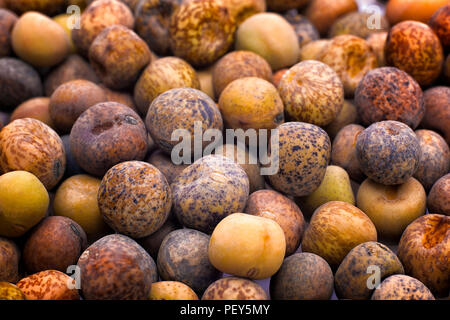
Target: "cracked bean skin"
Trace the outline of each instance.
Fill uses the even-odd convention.
[[[285,106],[287,114],[293,121],[298,121],[310,123],[320,126],[325,126],[331,123],[335,119],[342,108],[344,103],[344,88],[342,83],[335,71],[325,64],[317,61],[303,61],[289,69],[282,78],[279,85],[279,91]]]
[[[113,167],[105,174],[99,188],[98,195],[98,203],[100,211],[106,223],[117,232],[121,233],[134,238],[142,238],[150,235],[157,231],[166,221],[169,215],[172,204],[172,196],[169,184],[164,176],[157,168],[150,164],[139,161],[127,161],[119,164]]]
[[[371,179],[381,184],[388,185],[395,185],[404,183],[416,172],[419,166],[421,155],[420,144],[413,130],[405,124],[397,121],[382,121],[373,124],[367,128],[357,137],[356,150],[357,157],[362,171]]]
[[[343,83],[346,97],[350,98],[354,96],[356,88],[364,76],[367,72],[378,67],[378,60],[376,54],[365,40],[356,36],[350,35],[339,35],[341,36],[334,37],[324,48],[319,55],[318,60],[330,66],[338,75]]]
[[[445,215],[435,214],[428,214],[417,219],[408,226],[401,237],[398,248],[398,255],[403,264],[406,274],[420,281],[433,293],[435,297],[447,297],[450,289],[450,217]]]
[[[90,174],[101,177],[112,167],[117,164],[125,161],[138,160],[143,160],[146,155],[148,147],[148,140],[146,128],[143,122],[137,113],[127,106],[114,102],[107,102],[94,105],[84,112],[77,120],[74,125],[70,134],[70,149],[78,165]]]

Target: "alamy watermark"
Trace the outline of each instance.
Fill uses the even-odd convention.
[[[221,130],[215,129],[208,129],[203,132],[202,122],[197,120],[194,124],[194,133],[186,129],[177,129],[172,132],[171,139],[172,142],[179,142],[173,148],[171,154],[171,159],[173,163],[177,165],[184,164],[189,164],[203,157],[216,153],[224,144],[233,145],[236,143],[238,150],[247,150],[249,155],[248,157],[245,152],[237,152],[232,148],[226,148],[226,157],[233,159],[239,164],[261,164],[260,175],[273,175],[277,173],[279,168],[279,133],[277,129],[249,129],[245,130],[241,129],[225,129],[225,139]]]
[[[69,290],[76,290],[74,289],[80,290],[81,288],[81,270],[79,266],[75,265],[69,265],[66,272],[70,277],[67,281],[66,285]]]
[[[382,11],[380,7],[375,5],[368,5],[363,11],[369,14],[370,14],[367,20],[367,26],[369,30],[381,30],[382,28],[382,20],[381,22],[382,16]]]
[[[71,16],[67,19],[67,26],[70,30],[79,29],[81,28],[81,9],[79,6],[75,5],[70,5],[67,9],[66,13]]]
[[[366,284],[368,289],[373,290],[378,288],[380,284],[381,280],[381,270],[379,266],[375,265],[372,265],[368,266],[366,273],[371,275],[367,278]]]

